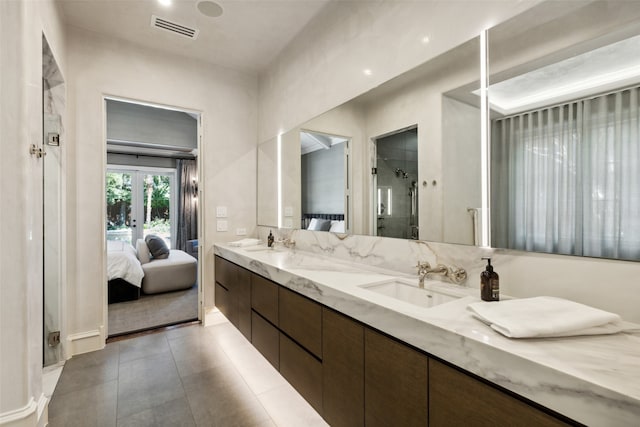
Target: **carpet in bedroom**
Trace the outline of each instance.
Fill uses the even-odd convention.
[[[194,285],[191,289],[151,295],[142,294],[138,300],[116,303],[108,305],[108,335],[111,336],[179,323],[197,319],[198,313],[198,287]]]

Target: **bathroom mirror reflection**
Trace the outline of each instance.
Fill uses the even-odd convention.
[[[491,108],[491,225],[491,245],[495,247],[540,252],[636,260],[640,259],[640,128],[640,9],[632,2],[565,2],[557,5],[553,15],[541,6],[489,30],[490,74],[489,100]]]
[[[480,98],[473,93],[479,88],[480,64],[480,41],[478,37],[443,54],[281,135],[281,206],[271,205],[271,212],[280,212],[282,226],[286,228],[308,228],[313,218],[329,220],[329,228],[344,218],[345,232],[351,233],[474,245],[478,243],[478,211],[481,205],[480,172]],[[334,145],[340,148],[341,157],[334,151],[332,167],[325,167],[316,176],[302,171],[313,153],[304,153],[304,140],[314,134],[324,156],[328,156]],[[328,137],[342,138],[344,146],[327,141]],[[343,201],[343,212],[336,208],[339,200]],[[342,179],[338,175],[340,161],[343,166]],[[312,181],[316,183],[313,192],[307,191]],[[260,221],[260,225],[273,225]],[[274,181],[277,174],[271,174]]]

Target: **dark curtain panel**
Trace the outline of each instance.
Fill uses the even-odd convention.
[[[177,249],[188,251],[187,244],[189,240],[197,239],[197,164],[195,160],[184,160],[182,159],[177,161],[177,169],[179,173],[179,180],[178,184],[179,188],[178,199],[178,216],[176,246]]]

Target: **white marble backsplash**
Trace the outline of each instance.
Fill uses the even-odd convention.
[[[281,229],[259,226],[258,237],[265,241],[270,229],[278,239],[292,238],[299,250],[326,255],[339,259],[392,270],[408,274],[417,274],[416,265],[418,261],[427,261],[433,265],[440,263],[463,268],[467,271],[467,280],[461,285],[480,289],[479,276],[487,264],[481,257],[491,257],[495,270],[500,276],[501,294],[517,297],[554,296],[568,299],[618,314],[628,321],[640,324],[640,281],[640,263],[636,262],[536,253],[452,244],[359,235],[349,235],[303,230]],[[440,276],[430,276],[431,279],[440,280]]]
[[[486,263],[480,258],[492,256],[493,250],[488,248],[482,248],[471,246],[446,244],[422,241],[373,236],[351,235],[303,230],[279,229],[264,227],[259,227],[259,238],[265,241],[269,231],[273,232],[276,240],[288,238],[295,240],[296,248],[308,252],[316,253],[351,262],[417,275],[417,263],[427,261],[433,266],[440,264],[464,268],[467,272],[467,280],[461,285],[476,288],[480,286],[479,276]],[[439,280],[439,276],[430,276],[431,279]]]

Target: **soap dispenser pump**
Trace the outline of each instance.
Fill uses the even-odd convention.
[[[495,272],[493,267],[491,264],[491,258],[487,257],[481,258],[487,260],[487,265],[485,271],[482,272],[480,276],[481,282],[481,299],[485,301],[499,301],[499,275]]]
[[[271,229],[267,239],[267,245],[269,248],[272,247],[272,246],[274,242],[274,238]]]

